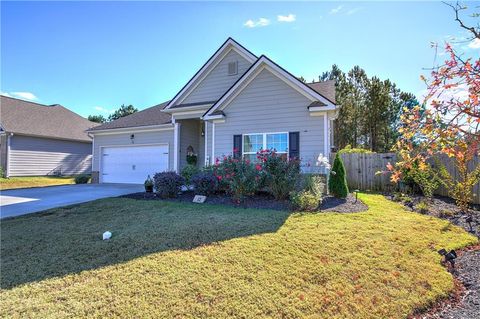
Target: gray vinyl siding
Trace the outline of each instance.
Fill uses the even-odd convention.
[[[7,136],[6,134],[4,135],[0,135],[0,165],[4,174],[6,174],[7,168]]]
[[[313,165],[319,154],[324,152],[324,116],[310,116],[307,106],[312,102],[270,72],[264,68],[224,110],[226,115],[225,123],[215,123],[215,156],[228,155],[233,153],[233,136],[237,134],[258,133],[289,132],[296,131],[300,132],[300,157],[304,163],[310,161]]]
[[[79,142],[26,136],[14,135],[10,138],[10,166],[9,170],[10,176],[25,176],[52,175],[60,173],[63,175],[72,175],[91,172],[91,158],[92,144],[88,142]]]
[[[201,131],[200,122],[199,120],[181,120],[177,122],[180,124],[180,140],[179,147],[180,165],[180,169],[187,165],[186,157],[187,153],[187,148],[191,145],[197,156],[197,164],[202,163],[199,155]]]
[[[209,101],[215,101],[222,96],[233,83],[250,67],[251,63],[246,60],[234,50],[231,50],[209,74],[205,78],[181,103],[189,103]],[[228,75],[228,62],[238,61],[238,73],[235,75]]]
[[[126,133],[103,135],[94,134],[94,140],[93,171],[99,171],[100,164],[101,150],[102,147],[115,146],[126,146],[134,144],[137,145],[146,144],[169,144],[169,170],[174,170],[174,130],[172,129],[167,130],[150,132],[137,132],[133,131]],[[134,143],[131,140],[131,134],[134,134]]]

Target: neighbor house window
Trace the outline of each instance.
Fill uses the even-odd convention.
[[[279,154],[288,154],[288,133],[267,133],[245,134],[243,136],[243,150],[242,154],[244,158],[253,161],[257,160],[256,156],[257,152],[267,149],[268,150],[275,150]]]

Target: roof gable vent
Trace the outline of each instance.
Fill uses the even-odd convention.
[[[237,75],[238,73],[238,61],[233,61],[235,62],[229,62],[228,65],[228,75]]]

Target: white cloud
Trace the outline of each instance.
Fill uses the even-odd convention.
[[[331,9],[329,13],[332,14],[336,14],[340,12],[343,8],[343,5],[341,5],[335,8]]]
[[[39,99],[32,93],[30,92],[1,92],[1,95],[5,96],[10,97],[28,100],[34,101]]]
[[[106,108],[99,106],[95,106],[94,109],[98,111],[103,113],[110,114],[114,112],[114,110],[110,110]]]
[[[480,49],[480,39],[476,38],[468,44],[468,47],[472,49]]]
[[[256,21],[250,20],[252,19],[247,20],[244,24],[245,27],[251,28],[268,26],[270,24],[270,20],[266,18],[260,18],[260,19]]]
[[[29,100],[37,100],[37,98],[33,93],[29,92],[10,92],[10,94],[16,97],[17,97]]]
[[[431,107],[429,102],[432,98],[440,102],[445,102],[449,101],[453,99],[454,100],[463,101],[469,98],[468,84],[460,84],[460,85],[453,87],[449,89],[442,90],[438,93],[430,97],[429,101],[425,101],[428,96],[429,92],[426,88],[420,91],[416,95],[420,103],[427,102],[427,107]]]
[[[296,15],[291,13],[285,16],[283,15],[277,15],[277,21],[282,22],[294,22],[296,19]]]
[[[355,9],[351,9],[345,13],[347,14],[345,15],[351,15],[359,11],[361,9],[359,8],[353,8]]]

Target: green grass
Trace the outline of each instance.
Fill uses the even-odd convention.
[[[74,184],[74,177],[67,177],[45,176],[29,176],[27,177],[20,177],[0,178],[0,190],[15,189],[21,188],[40,187],[57,185]]]
[[[453,289],[453,277],[442,267],[436,250],[441,248],[454,249],[476,243],[477,239],[445,221],[406,211],[401,205],[386,200],[382,195],[359,195],[370,208],[367,212],[351,214],[326,213],[306,214],[166,202],[138,201],[127,199],[106,199],[29,216],[2,221],[0,317],[85,317],[232,318],[272,318],[405,318],[414,310],[426,307],[439,298],[444,297]],[[114,231],[111,241],[101,241],[101,233],[106,230]]]

